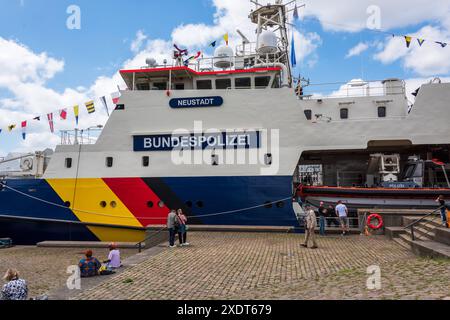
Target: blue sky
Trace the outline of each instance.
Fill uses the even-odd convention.
[[[191,51],[207,50],[207,43],[230,31],[232,46],[237,45],[236,28],[241,28],[248,36],[253,30],[247,20],[249,4],[244,0],[191,0],[183,2],[173,0],[159,1],[127,0],[70,0],[0,0],[0,39],[8,48],[3,56],[0,51],[0,66],[11,66],[13,75],[0,73],[0,128],[18,121],[31,114],[44,114],[59,108],[81,103],[94,95],[106,95],[117,85],[117,70],[126,65],[143,65],[145,56],[170,54],[171,44],[175,41],[189,47]],[[437,2],[433,9],[423,0],[398,1],[378,0],[345,0],[346,4],[330,0],[305,0],[307,10],[300,9],[301,21],[296,23],[296,45],[299,65],[295,71],[295,77],[299,74],[315,83],[332,82],[346,82],[352,79],[379,80],[392,77],[409,79],[412,87],[435,76],[448,77],[450,72],[450,47],[443,49],[428,43],[421,49],[414,43],[412,49],[406,51],[403,38],[394,39],[382,33],[359,29],[346,30],[345,26],[363,26],[368,16],[367,7],[373,4],[381,7],[382,29],[397,34],[409,34],[450,42],[450,1]],[[10,134],[0,133],[0,155],[28,148],[42,148],[47,142],[51,148],[58,142],[57,136],[48,134],[48,125],[44,123],[30,129],[30,140],[23,142],[20,138],[20,131]],[[65,10],[73,3],[81,8],[81,30],[70,30],[65,26],[69,15]],[[86,120],[83,114],[83,126],[106,122],[106,115],[99,110],[97,118]],[[136,50],[130,49],[139,32],[145,37]],[[348,58],[349,51],[358,45],[363,45],[365,49]],[[31,68],[36,74],[33,79],[20,79],[19,75],[27,74]],[[73,123],[57,126],[57,130],[73,128]],[[8,76],[12,76],[11,85],[7,83]],[[407,11],[399,11],[406,6],[410,6]],[[337,84],[332,90],[340,89]]]

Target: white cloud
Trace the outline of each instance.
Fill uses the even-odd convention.
[[[366,12],[369,7],[374,5],[380,7],[381,29],[386,30],[415,25],[427,21],[438,21],[446,18],[450,11],[450,1],[443,0],[439,0],[431,2],[427,0],[351,0],[340,1],[320,0],[304,0],[306,7],[300,11],[303,15],[316,17],[322,22],[323,26],[326,30],[346,31],[359,31],[367,27],[367,24],[370,14]]]
[[[346,56],[346,58],[350,58],[356,56],[358,56],[369,48],[369,44],[364,42],[358,43],[355,47],[351,48]]]
[[[55,74],[62,71],[64,67],[64,61],[49,58],[46,53],[35,54],[27,47],[15,41],[0,38],[0,47],[2,48],[0,51],[0,87],[11,88],[20,83],[37,83],[42,84],[49,79],[53,78]]]
[[[139,52],[144,42],[147,38],[147,37],[142,30],[139,30],[136,35],[136,36],[135,40],[131,43],[131,51],[135,53]]]

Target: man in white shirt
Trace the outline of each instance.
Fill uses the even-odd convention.
[[[344,236],[348,234],[346,233],[349,233],[349,225],[348,214],[348,210],[347,206],[342,203],[342,201],[339,201],[337,206],[336,207],[336,212],[339,217],[343,233],[342,235]]]

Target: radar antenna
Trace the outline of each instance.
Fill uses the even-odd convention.
[[[284,4],[282,0],[276,0],[274,4],[268,4],[264,5],[260,4],[258,0],[249,0],[257,7],[251,12],[249,17],[257,26],[256,34],[257,34],[256,50],[255,65],[277,65],[281,64],[285,66],[287,75],[287,85],[291,88],[293,83],[292,68],[289,57],[289,42],[287,28],[290,24],[288,21],[288,13],[294,10],[287,7],[294,4],[297,7],[296,0]]]

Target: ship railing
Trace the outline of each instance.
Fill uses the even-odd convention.
[[[303,88],[303,94],[299,96],[299,99],[306,100],[312,100],[326,98],[339,98],[362,97],[374,97],[381,96],[406,95],[406,87],[402,81],[401,84],[388,86],[383,85],[380,81],[375,80],[373,81],[367,81],[344,83],[309,84]]]
[[[60,131],[60,137],[61,145],[92,145],[96,143],[98,138],[98,134],[102,129],[95,127],[97,128],[91,128],[83,130],[77,130],[79,129],[71,130],[66,130]]]
[[[267,54],[258,54],[255,52],[250,50],[245,52],[241,52],[233,56],[223,57],[203,57],[186,62],[185,66],[197,72],[206,72],[249,69],[258,64],[272,64],[281,62],[286,59],[285,54],[279,52]],[[174,61],[172,64],[154,65],[151,68],[159,69],[177,67]],[[150,66],[141,66],[142,70],[149,68]]]
[[[410,229],[411,235],[411,240],[414,241],[416,240],[415,229],[416,226],[423,222],[426,222],[430,220],[428,220],[430,217],[432,222],[438,218],[440,218],[440,210],[443,208],[441,207],[424,216],[408,225],[404,228],[405,230]]]

